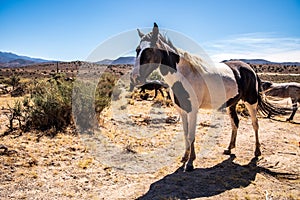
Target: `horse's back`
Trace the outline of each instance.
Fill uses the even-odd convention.
[[[251,67],[250,65],[244,62],[240,61],[228,61],[224,63],[229,66],[233,72],[235,76],[237,82],[240,95],[242,100],[243,100],[251,104],[256,103],[258,98],[259,85],[257,76],[255,72]]]
[[[290,83],[276,83],[272,84],[269,90],[267,90],[266,95],[270,96],[274,96],[284,98],[288,98],[290,97],[294,99],[300,99],[300,83],[292,82],[288,82]]]
[[[250,65],[244,62],[240,61],[228,61],[224,62],[224,63],[235,72],[237,72],[241,73],[241,71],[246,71],[249,75],[253,75],[256,76],[255,73],[255,72]]]

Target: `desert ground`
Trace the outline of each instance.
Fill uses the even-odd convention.
[[[260,116],[259,121],[260,128],[259,135],[261,144],[262,156],[254,159],[254,135],[250,118],[244,115],[239,117],[240,121],[236,147],[230,156],[222,153],[229,143],[231,132],[231,127],[229,118],[225,112],[218,112],[211,110],[199,110],[195,145],[197,157],[195,161],[195,170],[191,172],[182,172],[180,160],[184,152],[183,132],[180,119],[174,107],[166,105],[163,97],[159,95],[157,100],[148,99],[143,101],[123,91],[117,98],[113,98],[110,106],[104,109],[101,113],[93,134],[83,133],[77,133],[72,127],[53,136],[37,131],[21,132],[17,130],[5,135],[8,122],[5,111],[5,107],[16,99],[4,94],[0,98],[0,157],[0,199],[146,199],[163,199],[167,200],[186,199],[300,199],[300,111],[297,112],[293,122],[286,122],[287,116],[277,116],[271,119]],[[289,100],[273,100],[273,103],[283,106],[290,106]]]

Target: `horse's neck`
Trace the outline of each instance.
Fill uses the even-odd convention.
[[[181,78],[180,77],[178,73],[177,72],[175,73],[169,73],[166,75],[162,75],[162,72],[161,75],[166,83],[168,84],[166,85],[172,86],[176,81],[180,81]]]
[[[178,81],[181,82],[191,81],[193,78],[194,80],[197,75],[197,79],[201,79],[203,77],[200,75],[202,72],[203,71],[198,71],[196,68],[191,66],[190,62],[186,61],[186,59],[182,58],[181,57],[179,63],[177,63],[176,67],[176,71],[170,72],[165,75],[164,76],[161,72],[161,75],[164,79],[166,83],[170,86],[171,86],[176,82]]]

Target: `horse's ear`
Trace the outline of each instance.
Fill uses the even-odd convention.
[[[152,37],[153,41],[157,41],[159,32],[158,26],[155,22],[154,25],[152,32]]]
[[[146,34],[143,33],[138,29],[137,30],[140,38],[141,38]]]

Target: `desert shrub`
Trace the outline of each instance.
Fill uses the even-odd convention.
[[[8,80],[8,84],[12,86],[13,88],[13,90],[19,85],[20,81],[20,77],[17,76],[13,74]]]
[[[90,80],[83,80],[81,81],[77,80],[74,85],[73,94],[73,109],[74,119],[76,124],[80,131],[85,132],[91,130],[95,125],[98,114],[106,107],[110,105],[111,100],[111,96],[117,79],[115,75],[108,72],[104,72],[101,76],[97,82]]]
[[[93,91],[96,86],[95,86],[93,82],[85,81],[77,81],[74,83],[73,94],[73,99],[72,103],[73,103],[72,107],[73,107],[74,120],[78,128],[83,132],[91,129],[94,125],[94,117],[95,112],[94,111],[95,107],[94,104]]]
[[[11,88],[10,93],[12,97],[16,97],[23,96],[27,91],[27,83],[23,82],[22,82],[20,77],[14,74],[8,78],[3,79],[2,82],[3,83],[12,87],[12,90]]]
[[[9,124],[6,126],[10,129],[8,130],[11,131],[14,129],[14,122],[16,122],[18,123],[18,127],[21,128],[22,124],[23,120],[24,122],[24,117],[22,111],[23,113],[23,107],[22,102],[18,101],[16,101],[12,107],[10,106],[9,105],[8,111],[9,111],[6,115],[9,121]]]
[[[22,128],[27,131],[32,129],[43,130],[47,130],[49,129],[59,131],[75,123],[80,129],[80,131],[88,131],[95,126],[95,114],[101,112],[106,106],[110,105],[111,97],[117,79],[112,73],[104,73],[96,84],[93,80],[75,81],[76,82],[66,81],[63,75],[57,74],[47,80],[33,80],[28,89],[30,92],[30,96],[26,98],[21,102],[16,102],[12,110],[11,116],[13,119],[11,121],[17,120]],[[11,131],[13,128],[13,123],[11,123]]]
[[[113,92],[114,87],[116,83],[117,79],[113,74],[109,73],[103,73],[99,80],[96,90],[95,95],[95,111],[100,113],[105,107],[110,105],[111,100],[111,96]]]
[[[72,123],[72,108],[71,103],[72,99],[72,83],[64,81],[60,78],[54,77],[48,80],[36,81],[32,83],[33,85],[30,91],[31,92],[30,97],[25,97],[22,102],[16,101],[13,106],[9,108],[10,112],[8,116],[9,122],[9,126],[10,130],[13,130],[13,121],[17,120],[19,124],[19,128],[27,131],[32,129],[43,130],[52,129],[56,130],[61,130]]]
[[[12,97],[17,97],[24,96],[26,93],[27,91],[28,93],[27,88],[27,83],[19,83],[10,93]]]
[[[29,109],[28,110],[29,114],[28,119],[26,123],[26,127],[30,127],[43,130],[53,128],[60,130],[72,123],[72,104],[71,106],[72,98],[72,83],[64,81],[62,78],[54,79],[56,78],[52,78],[46,81],[39,81],[33,89],[30,99],[32,105],[28,104]]]

